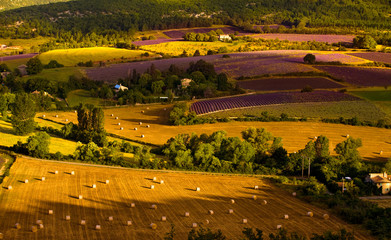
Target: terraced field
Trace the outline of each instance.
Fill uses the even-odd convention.
[[[276,226],[280,224],[289,231],[295,231],[308,237],[315,233],[344,228],[355,233],[356,239],[372,239],[369,235],[356,227],[347,224],[325,210],[301,201],[259,177],[247,177],[132,170],[77,165],[60,162],[53,162],[18,158],[11,169],[10,176],[4,181],[0,190],[0,232],[4,234],[4,239],[61,239],[65,240],[72,239],[162,239],[170,229],[171,223],[175,225],[176,239],[186,239],[188,233],[192,228],[193,223],[201,224],[212,229],[221,229],[228,239],[238,239],[244,227],[257,227],[263,230],[266,235],[276,231]],[[36,225],[37,220],[41,220],[44,227],[36,232],[31,232],[31,227]],[[311,211],[315,214],[312,218],[306,216],[307,211]],[[322,217],[326,213],[330,215],[330,219],[325,221]],[[154,222],[158,227],[154,230],[150,226]],[[17,222],[21,225],[20,230],[14,227]],[[283,219],[284,214],[289,214],[289,220]],[[100,231],[95,229],[96,225],[101,225]],[[247,224],[241,223],[244,218],[248,220]],[[209,209],[214,211],[213,215],[208,214]],[[166,216],[166,221],[161,221],[162,216]],[[159,180],[164,180],[164,184],[158,184]],[[184,216],[185,212],[189,212],[189,217]],[[49,216],[49,210],[53,210],[53,214]],[[85,225],[81,225],[81,220],[85,220]],[[255,185],[259,186],[258,190],[253,189]],[[232,214],[227,213],[229,209],[233,210]],[[5,189],[11,185],[13,190]],[[257,200],[253,200],[252,196],[257,196]],[[264,200],[268,201],[266,205],[262,204]],[[152,184],[156,189],[149,189]],[[198,186],[201,191],[194,191]],[[150,208],[155,203],[156,209]],[[66,216],[70,216],[70,220],[66,220]],[[94,183],[97,188],[91,188]],[[129,227],[127,221],[132,221]],[[25,179],[30,181],[24,184]],[[45,181],[40,180],[45,176]],[[104,183],[109,179],[109,184]],[[233,198],[235,203],[230,203]],[[72,170],[75,174],[71,175]]]

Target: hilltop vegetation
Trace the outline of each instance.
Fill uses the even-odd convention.
[[[0,11],[23,7],[34,5],[39,5],[52,3],[59,2],[70,1],[68,0],[12,0],[0,0]]]
[[[83,37],[79,34],[93,33],[107,35],[118,33],[128,35],[138,30],[161,29],[201,26],[209,26],[213,24],[229,24],[243,27],[247,27],[252,24],[269,24],[276,23],[299,28],[308,27],[342,27],[361,28],[390,29],[391,21],[389,16],[390,8],[389,2],[385,0],[337,1],[298,1],[279,0],[256,2],[248,0],[238,0],[210,1],[203,0],[193,1],[164,1],[150,0],[146,1],[126,0],[115,0],[111,1],[99,0],[80,0],[46,5],[34,6],[7,11],[0,14],[0,25],[8,26],[0,31],[0,36],[9,37],[28,38],[38,36],[56,36],[70,39],[70,35],[76,36],[75,40]]]

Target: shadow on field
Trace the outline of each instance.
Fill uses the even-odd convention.
[[[106,184],[106,182],[104,181],[96,181],[99,183]]]
[[[189,188],[185,188],[185,190],[192,191],[196,192],[196,189]]]
[[[375,157],[363,157],[363,161],[366,161],[376,163],[380,163],[387,162],[388,158],[386,157],[380,157],[380,154],[378,152],[374,152],[372,153],[379,156]]]
[[[82,186],[88,188],[92,189],[93,188],[92,185],[84,185]]]

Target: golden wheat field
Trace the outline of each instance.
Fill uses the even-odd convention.
[[[84,166],[79,164],[18,158],[12,167],[9,178],[5,179],[0,190],[0,232],[4,234],[4,239],[116,239],[162,239],[170,229],[172,222],[175,226],[176,239],[186,239],[188,232],[192,229],[193,223],[216,230],[221,229],[228,239],[238,239],[244,227],[260,228],[266,234],[276,231],[277,224],[290,231],[295,231],[308,237],[315,233],[319,234],[329,230],[338,230],[342,228],[353,231],[358,239],[370,239],[369,235],[362,230],[347,224],[323,209],[315,207],[296,198],[289,193],[274,186],[259,177],[212,175],[203,174],[136,170],[94,166]],[[44,227],[36,232],[31,231],[32,226],[37,226],[38,219]],[[323,220],[323,214],[329,214],[331,219]],[[157,229],[151,229],[150,223],[156,223]],[[305,215],[310,211],[314,213],[313,218]],[[243,224],[243,219],[247,219],[249,223]],[[15,228],[16,223],[20,224],[20,229]],[[101,229],[96,231],[96,225],[100,225]],[[290,219],[283,219],[286,213]],[[162,221],[162,216],[166,216],[166,221]],[[186,212],[190,213],[188,217],[184,217]],[[213,215],[209,214],[209,210],[213,210]],[[12,185],[12,190],[5,189]],[[194,191],[198,186],[201,191]],[[156,187],[151,190],[151,184]],[[151,206],[156,204],[156,210]],[[234,210],[230,215],[229,209]],[[252,196],[258,197],[255,201]],[[253,186],[258,186],[257,191]],[[85,225],[80,224],[85,220]],[[23,182],[27,179],[28,183]],[[161,179],[164,183],[160,184]]]
[[[242,131],[250,127],[264,128],[275,136],[283,138],[283,144],[288,152],[293,152],[298,150],[304,148],[307,142],[314,139],[315,136],[323,135],[329,138],[330,142],[330,152],[334,154],[333,150],[337,144],[345,140],[347,134],[354,138],[361,138],[363,146],[359,149],[360,153],[364,160],[377,161],[384,161],[391,157],[391,130],[371,127],[352,126],[339,124],[332,124],[317,122],[235,122],[184,126],[169,126],[168,121],[169,112],[171,109],[171,105],[142,105],[133,107],[105,109],[105,125],[106,131],[135,140],[147,142],[160,145],[166,143],[168,139],[182,133],[210,134],[216,131],[223,130],[227,132],[229,136],[236,136],[240,137]],[[51,112],[46,114],[46,118],[65,123],[65,119],[76,122],[77,120],[77,114],[73,112],[63,112],[55,113]],[[58,114],[57,118],[54,116]]]

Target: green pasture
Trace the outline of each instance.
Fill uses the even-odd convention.
[[[29,49],[28,50],[33,46],[36,46],[44,44],[50,41],[51,39],[52,38],[42,37],[36,37],[38,38],[26,39],[16,39],[4,38],[0,38],[0,44],[4,44],[8,46],[19,46],[25,49]]]
[[[376,121],[385,118],[386,114],[373,103],[365,101],[343,101],[339,102],[332,102],[310,103],[296,103],[264,106],[241,109],[232,110],[204,115],[207,117],[213,117],[222,118],[252,116],[261,116],[262,112],[266,111],[273,116],[279,116],[283,113],[288,114],[289,117],[306,118],[310,119],[333,118],[337,118],[341,117],[348,118],[357,117],[361,120]]]
[[[75,90],[68,93],[67,101],[70,107],[74,107],[79,105],[81,103],[87,104],[92,104],[97,106],[101,105],[105,105],[105,101],[102,99],[96,97],[92,97],[89,91],[80,89],[79,90]]]
[[[74,75],[78,75],[80,76],[82,75],[81,68],[77,67],[62,67],[64,68],[44,69],[42,72],[35,75],[31,75],[25,76],[22,78],[29,79],[40,78],[44,78],[49,80],[53,82],[68,82],[70,76]]]
[[[26,64],[29,59],[30,58],[21,58],[23,59],[18,59],[5,61],[1,62],[4,63],[12,70],[13,70],[19,66],[25,64]]]
[[[391,101],[391,89],[386,89],[383,87],[376,87],[374,88],[369,88],[362,90],[357,90],[351,91],[352,94],[362,98],[364,98],[371,101]]]
[[[119,61],[125,59],[136,59],[140,58],[141,54],[145,53],[145,51],[137,50],[130,50],[114,48],[106,47],[94,47],[90,48],[64,49],[48,51],[39,55],[39,59],[41,60],[43,64],[48,64],[50,60],[55,60],[62,64],[66,66],[74,66],[80,62],[87,62],[91,60],[93,62],[113,60],[114,62]]]

